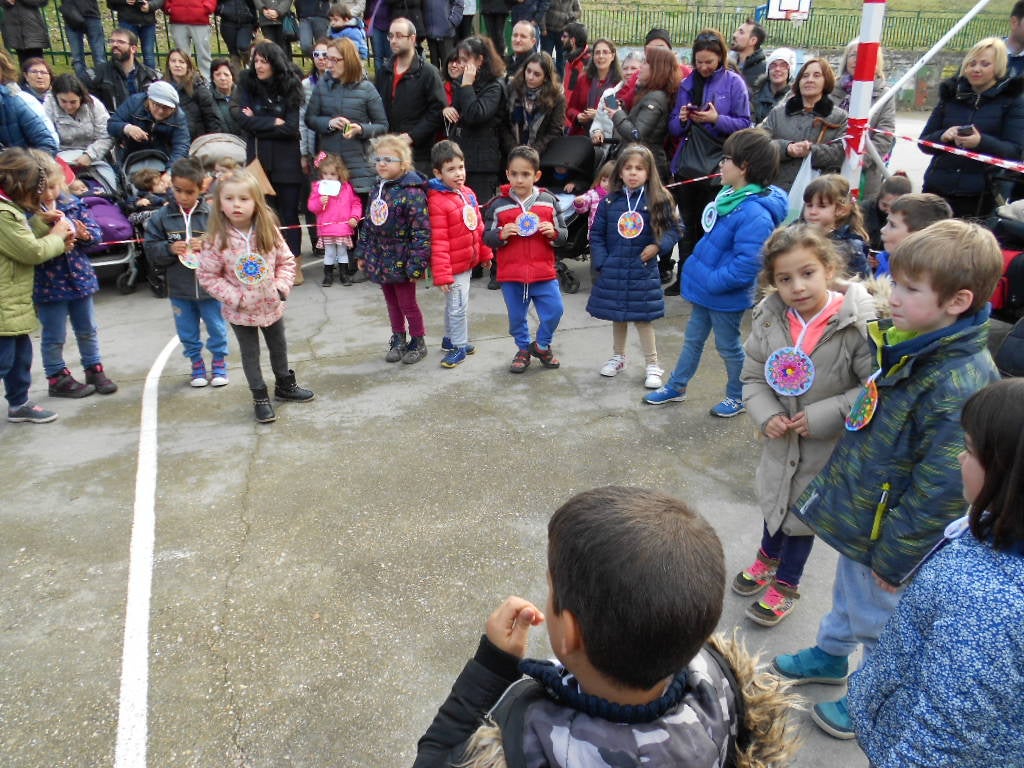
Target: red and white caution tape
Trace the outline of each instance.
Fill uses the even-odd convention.
[[[870,131],[906,141],[910,141],[946,153],[971,159],[980,162],[1024,174],[1024,163],[1005,159],[949,145],[897,134],[877,128],[869,128]]]

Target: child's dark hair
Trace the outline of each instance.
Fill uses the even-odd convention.
[[[172,181],[176,178],[186,179],[191,181],[197,185],[202,186],[206,178],[206,172],[201,162],[194,158],[183,158],[176,161],[171,167],[170,172]]]
[[[968,443],[968,449],[984,470],[985,478],[977,497],[972,502],[969,516],[971,531],[979,540],[990,541],[996,549],[1010,549],[1024,542],[1024,378],[1011,378],[990,385],[974,394],[962,408],[961,423]]]
[[[338,178],[341,182],[348,182],[350,175],[347,166],[342,158],[338,155],[325,153],[318,157],[314,164],[321,179],[325,171],[332,170],[337,174]]]
[[[335,3],[329,6],[328,16],[336,16],[345,19],[349,19],[353,18],[351,10],[347,4],[343,3]]]
[[[779,169],[779,152],[767,131],[759,128],[746,128],[730,134],[723,143],[723,154],[731,159],[734,165],[743,169],[746,180],[749,184],[768,186],[776,179]]]
[[[824,234],[819,227],[801,222],[797,222],[789,226],[777,228],[763,246],[763,266],[760,275],[760,285],[764,288],[775,286],[775,263],[778,258],[798,248],[802,248],[813,253],[827,271],[832,270],[835,277],[841,277],[846,267],[846,261],[837,249],[834,242]]]
[[[453,141],[447,140],[442,140],[434,145],[431,150],[431,163],[434,170],[441,171],[446,163],[456,160],[464,160],[465,156],[460,146]]]
[[[849,183],[844,176],[837,174],[825,174],[811,181],[804,190],[803,197],[804,204],[814,201],[821,203],[834,205],[836,209],[836,228],[847,226],[861,239],[867,241],[869,237],[865,229],[863,215],[861,210],[852,197]]]
[[[597,187],[602,179],[607,178],[609,179],[609,188],[615,173],[616,161],[612,160],[608,160],[600,167],[595,175],[591,188],[592,189]]]
[[[889,215],[896,213],[901,214],[907,229],[911,232],[919,231],[939,221],[949,219],[953,217],[952,209],[946,200],[937,195],[930,193],[908,193],[900,197],[891,204]]]
[[[535,148],[525,145],[521,145],[515,147],[509,151],[506,167],[509,167],[514,159],[523,159],[530,163],[533,168],[534,172],[540,170],[540,156]]]
[[[887,195],[896,195],[900,196],[908,194],[914,190],[911,181],[904,171],[899,171],[890,177],[882,181],[880,188],[879,197]]]
[[[663,234],[678,224],[678,218],[674,206],[674,199],[661,182],[656,166],[656,162],[650,149],[640,144],[629,144],[621,150],[615,164],[609,183],[609,193],[621,191],[623,185],[621,175],[626,161],[631,158],[640,158],[647,170],[646,193],[652,228],[655,242],[659,241]]]
[[[548,563],[554,612],[571,611],[580,625],[588,660],[598,671],[624,686],[646,690],[679,671],[695,656],[715,628],[722,612],[725,580],[724,556],[721,543],[711,525],[679,499],[640,488],[606,487],[577,494],[557,510],[548,524]]]
[[[163,172],[152,168],[144,168],[132,174],[131,181],[134,186],[145,191],[151,191],[162,175]]]

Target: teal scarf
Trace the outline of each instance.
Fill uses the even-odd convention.
[[[728,186],[724,187],[715,200],[716,209],[719,215],[727,215],[737,208],[750,195],[757,194],[764,190],[763,186],[755,184],[748,184],[738,190]]]

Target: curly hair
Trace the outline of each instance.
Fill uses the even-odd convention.
[[[549,111],[553,109],[560,99],[564,99],[560,81],[553,61],[548,53],[538,52],[530,55],[525,61],[510,83],[510,91],[521,96],[527,91],[525,76],[526,68],[531,64],[537,64],[542,69],[545,78],[538,97],[538,102],[542,109]]]
[[[287,59],[282,48],[276,44],[268,41],[264,41],[253,46],[252,51],[252,63],[239,77],[239,88],[243,91],[271,96],[282,97],[287,107],[296,108],[302,105],[305,97],[301,82],[292,65]],[[256,74],[255,63],[257,57],[261,58],[271,66],[272,74],[268,81],[260,81]]]

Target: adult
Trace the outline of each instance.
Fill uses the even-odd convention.
[[[1024,0],[1017,0],[1013,6],[1010,16],[1010,33],[1004,41],[1008,50],[1008,68],[1010,76],[1019,77],[1024,76]]]
[[[157,66],[156,51],[156,11],[162,4],[163,0],[106,0],[111,11],[115,12],[118,28],[129,30],[134,34],[134,45],[138,50],[141,40],[141,49],[144,62],[146,66],[155,70]],[[110,104],[104,102],[108,109],[114,109]],[[110,43],[113,49],[113,37]]]
[[[965,55],[958,75],[942,82],[939,89],[939,99],[919,138],[1012,160],[1020,160],[1024,138],[1024,80],[1008,76],[1008,53],[1002,39],[991,37],[980,41]],[[922,151],[934,156],[924,174],[923,191],[938,194],[948,202],[956,217],[986,217],[995,207],[993,167],[971,159],[923,147]]]
[[[220,34],[228,50],[229,56],[237,71],[249,64],[249,54],[257,24],[257,18],[253,0],[219,0],[217,10],[219,21]]]
[[[614,136],[614,128],[608,109],[601,108],[609,101],[609,97],[614,96],[618,101],[622,92],[632,80],[635,91],[635,80],[640,68],[646,60],[643,50],[632,50],[623,58],[621,66],[622,72],[620,82],[606,89],[601,95],[589,129],[589,134],[593,144],[600,145]]]
[[[330,0],[295,0],[295,10],[299,24],[299,44],[303,57],[309,58],[318,40],[327,37],[329,29],[329,14],[331,5]]]
[[[744,79],[728,67],[728,51],[724,37],[716,30],[706,29],[697,34],[692,47],[694,69],[680,86],[669,121],[669,132],[681,141],[671,163],[671,171],[678,182],[693,175],[684,171],[681,164],[687,144],[710,136],[717,143],[721,143],[732,133],[752,126],[748,90]],[[714,200],[721,187],[718,183],[706,180],[678,185],[673,190],[684,227],[684,235],[678,247],[680,267],[690,254],[703,233],[701,218],[705,207]],[[663,274],[666,266],[671,273],[671,253],[661,263]],[[676,295],[680,287],[678,283],[666,290],[671,295]],[[703,132],[700,139],[694,138],[697,131]]]
[[[232,116],[241,129],[246,142],[246,162],[251,163],[258,159],[275,192],[268,200],[284,227],[284,238],[297,262],[297,283],[301,283],[300,271],[301,230],[297,228],[301,193],[305,179],[300,162],[299,115],[303,99],[301,83],[281,47],[268,40],[254,45],[251,65],[240,74],[231,108]]]
[[[440,71],[416,52],[416,28],[410,19],[399,17],[392,21],[389,34],[392,56],[377,73],[375,83],[382,100],[390,131],[402,135],[412,148],[414,164],[420,172],[431,176],[430,151],[443,124],[442,113],[446,104]]]
[[[766,37],[766,30],[749,18],[739,26],[732,36],[732,50],[737,68],[746,83],[749,93],[753,92],[754,85],[758,78],[765,74],[767,65],[765,52],[761,49]]]
[[[55,145],[58,141],[57,131],[54,125],[44,112],[42,102],[26,88],[22,88],[21,83],[24,76],[19,81],[19,72],[10,56],[4,50],[0,48],[0,84],[4,85],[10,93],[19,99],[46,124],[47,129],[51,135]],[[28,59],[25,66],[29,66],[28,62],[40,60],[36,59]]]
[[[157,150],[167,155],[169,164],[188,156],[190,138],[186,118],[179,108],[179,94],[171,84],[158,80],[149,86],[146,93],[135,94],[123,102],[108,120],[107,129],[109,134],[117,143],[119,155],[118,159],[122,162],[128,155],[141,150]]]
[[[467,184],[477,194],[479,202],[484,203],[494,194],[502,168],[500,137],[505,113],[505,90],[501,80],[504,73],[504,65],[488,38],[473,36],[460,42],[456,49],[462,70],[461,80],[453,92],[451,112],[446,111],[446,117],[453,118],[452,138],[463,150],[467,172]]]
[[[567,104],[567,121],[570,135],[585,135],[590,131],[604,93],[615,86],[622,80],[622,76],[615,45],[607,39],[598,39],[593,45],[591,58],[568,97]]]
[[[464,0],[462,17],[456,28],[456,40],[460,41],[474,35],[474,19],[477,13],[477,0]]]
[[[513,24],[519,21],[529,21],[537,27],[541,39],[547,33],[546,26],[546,16],[551,0],[515,0],[511,4],[510,16]]]
[[[510,7],[512,0],[480,0],[480,10],[483,20],[483,25],[495,48],[500,57],[505,57],[505,27],[510,15]]]
[[[673,53],[670,34],[667,30],[660,28],[652,28],[645,37],[644,52],[644,61],[651,50],[660,49]],[[618,92],[618,98],[628,111],[632,106],[637,88],[639,66],[636,70],[632,75],[624,77],[624,83]],[[679,72],[680,81],[691,73],[691,68],[681,62],[677,61]]]
[[[114,111],[123,102],[131,96],[140,93],[144,93],[150,84],[160,79],[160,73],[138,60],[139,38],[131,29],[119,28],[113,31],[110,38],[111,51],[110,60],[96,66],[93,78],[87,84],[91,93],[97,96],[109,111]]]
[[[568,24],[579,21],[582,12],[580,0],[551,0],[544,21],[545,31],[540,40],[541,50],[551,55],[555,62],[557,74],[565,80],[566,57],[563,34]]]
[[[857,59],[859,40],[854,38],[846,47],[840,62],[839,70],[840,74],[832,96],[842,110],[848,113]],[[863,167],[860,187],[862,200],[877,197],[883,178],[883,170],[880,164],[876,163],[871,155],[865,152],[863,159]],[[871,119],[869,123],[870,128],[894,132],[896,117],[896,99],[889,99],[884,105]],[[884,72],[884,58],[880,47],[877,51],[871,102],[876,102],[888,89]],[[884,160],[891,151],[895,142],[895,138],[878,133],[869,133],[868,138],[880,157]]]
[[[511,34],[511,53],[506,62],[506,82],[515,76],[522,68],[529,57],[537,51],[538,40],[536,27],[530,21],[520,21],[513,26]]]
[[[835,87],[835,74],[826,59],[811,57],[806,60],[799,70],[791,89],[791,96],[773,109],[761,126],[769,132],[779,150],[780,168],[774,184],[788,191],[792,185],[805,158],[810,155],[812,167],[822,173],[838,173],[844,160],[845,148],[840,140],[847,132],[847,113],[838,107],[829,96]]]
[[[42,104],[51,89],[54,73],[48,62],[41,58],[31,58],[26,60],[21,64],[22,77],[19,83],[22,91],[30,95]]]
[[[211,49],[211,16],[216,9],[217,0],[164,0],[163,10],[168,18],[170,34],[176,48],[189,54],[193,47],[198,70],[204,77],[209,75],[212,60]]]
[[[225,129],[210,89],[197,71],[190,55],[184,49],[172,49],[168,55],[163,79],[175,88],[179,96],[179,108],[186,117],[191,139],[210,133],[222,133]]]
[[[225,132],[238,135],[240,131],[231,114],[230,108],[237,78],[237,71],[233,63],[227,58],[213,59],[211,66],[211,94]]]
[[[561,42],[565,63],[563,85],[567,100],[576,88],[580,77],[590,61],[592,53],[588,43],[588,34],[584,25],[578,22],[569,22],[562,33]],[[561,77],[563,71],[559,70],[559,74]]]
[[[635,76],[639,69],[646,59],[644,51],[640,50],[633,50],[628,52],[621,62],[622,80],[628,81]]]
[[[388,0],[388,4],[391,14],[391,25],[389,25],[389,43],[393,42],[392,34],[394,33],[393,24],[398,19],[404,19],[412,25],[411,33],[414,47],[417,53],[422,53],[421,44],[425,34],[426,26],[423,11],[424,0]]]
[[[566,101],[550,56],[545,53],[534,53],[527,59],[523,68],[508,84],[508,113],[505,126],[510,133],[508,146],[525,145],[533,147],[541,155],[554,138],[563,135],[565,119]]]
[[[388,132],[389,124],[380,94],[366,78],[354,44],[348,39],[331,40],[328,59],[331,71],[319,79],[306,110],[305,119],[307,126],[315,131],[319,150],[340,156],[348,167],[351,184],[356,192],[365,195],[373,189],[376,174],[368,159],[369,140]]]
[[[84,41],[88,40],[94,66],[106,61],[106,43],[102,17],[100,12],[98,0],[63,0],[59,9],[64,22],[64,30],[71,52],[72,65],[76,74],[84,81],[89,77],[89,71],[85,62],[86,51]]]
[[[42,58],[45,50],[50,48],[50,39],[46,21],[41,10],[50,0],[2,0],[3,15],[0,27],[5,47],[17,53],[19,61],[22,65],[28,58]]]
[[[302,160],[302,166],[305,173],[309,174],[312,169],[312,162],[317,152],[317,141],[316,132],[306,124],[305,115],[311,101],[315,88],[323,78],[329,75],[331,67],[329,56],[340,57],[339,51],[333,54],[329,52],[332,48],[330,38],[321,38],[316,41],[311,52],[312,64],[307,75],[302,81],[305,101],[300,110],[300,152]]]
[[[792,79],[796,71],[796,54],[791,48],[781,47],[774,50],[768,57],[766,74],[761,76],[754,84],[751,100],[752,119],[755,124],[760,124],[774,107],[784,99],[791,88]]]
[[[285,61],[290,61],[292,57],[290,42],[286,41],[284,26],[285,17],[292,11],[292,0],[253,0],[257,21],[258,28],[266,40],[277,45],[285,56]]]
[[[42,115],[36,113],[18,94],[11,91],[8,86],[0,86],[0,145],[7,147],[37,148],[55,155],[58,147],[55,134],[50,131]]]
[[[426,38],[430,57],[435,66],[439,68],[443,66],[448,56],[454,48],[456,41],[455,36],[457,27],[462,17],[464,6],[463,0],[423,0],[424,26],[423,34]]]
[[[117,189],[117,177],[109,163],[109,153],[113,146],[113,139],[107,131],[109,112],[97,98],[89,93],[86,87],[76,75],[65,73],[57,76],[42,108],[55,125],[58,134],[61,157],[72,165],[82,168],[91,168],[103,176],[111,189]]]
[[[367,33],[372,39],[372,49],[374,61],[374,71],[379,72],[390,53],[388,40],[391,18],[391,13],[387,0],[368,0],[366,7],[366,18]]]

